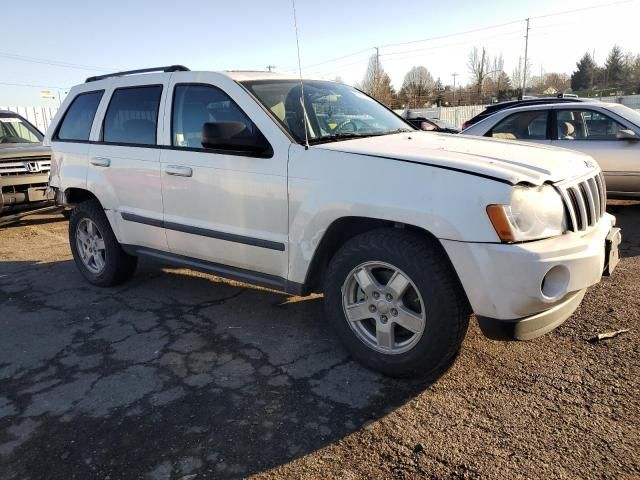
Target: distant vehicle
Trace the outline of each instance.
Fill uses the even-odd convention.
[[[565,321],[579,305],[587,289],[616,267],[621,236],[614,217],[605,211],[603,179],[598,165],[587,155],[562,149],[419,131],[363,92],[339,83],[261,72],[193,72],[180,65],[97,76],[72,88],[48,130],[46,141],[53,147],[51,185],[60,204],[73,205],[69,228],[70,247],[78,270],[90,284],[109,288],[133,276],[139,255],[299,295],[323,292],[327,319],[354,357],[370,368],[394,376],[439,373],[456,357],[473,311],[487,335],[529,339],[544,334]],[[576,192],[581,195],[581,209],[570,201]]]
[[[428,131],[432,131],[446,133],[458,133],[461,131],[453,125],[443,120],[432,118],[418,117],[416,118],[406,118],[405,120],[415,127],[421,130]]]
[[[49,199],[46,194],[51,156],[50,149],[42,145],[43,135],[40,131],[23,117],[11,111],[0,110],[0,214],[18,205],[23,205],[33,202],[41,202]]]
[[[463,123],[462,128],[463,130],[479,122],[501,110],[530,105],[549,104],[586,101],[589,99],[584,99],[573,97],[544,97],[540,98],[530,97],[526,97],[521,100],[514,100],[506,101],[487,106],[484,111],[473,117],[469,120]]]
[[[640,198],[640,113],[620,104],[607,103],[591,101],[578,104],[556,104],[536,105],[509,109],[501,111],[463,131],[463,135],[472,135],[540,143],[568,148],[591,155],[599,164],[605,176],[608,196],[618,198]]]

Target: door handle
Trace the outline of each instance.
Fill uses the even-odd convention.
[[[168,175],[176,176],[191,177],[193,174],[192,168],[183,166],[173,165],[169,165],[165,167],[165,173]]]
[[[90,163],[95,166],[105,167],[109,167],[110,165],[110,159],[105,157],[95,157],[91,158]]]

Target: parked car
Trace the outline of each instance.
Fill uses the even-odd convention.
[[[433,118],[417,117],[415,118],[406,118],[405,120],[415,127],[421,130],[428,131],[432,131],[444,133],[459,133],[460,130],[453,125],[443,120]]]
[[[568,148],[589,154],[598,162],[605,176],[608,195],[613,198],[640,198],[640,113],[620,104],[597,102],[585,102],[578,104],[552,104],[521,107],[502,111],[463,131],[463,135],[472,135],[540,143]]]
[[[355,88],[332,82],[300,79],[266,72],[195,72],[176,66],[88,78],[86,83],[72,88],[47,132],[47,142],[53,149],[51,184],[60,203],[74,206],[69,225],[71,249],[79,272],[93,285],[108,287],[127,280],[134,273],[139,255],[299,295],[323,291],[327,319],[356,359],[371,368],[395,376],[441,372],[456,356],[473,311],[487,335],[530,339],[549,331],[567,319],[580,303],[587,289],[616,266],[620,232],[612,215],[605,213],[605,193],[599,167],[589,157],[578,152],[454,135],[435,135],[413,129],[394,113]],[[577,194],[588,208],[576,208],[570,199]]]
[[[487,106],[482,112],[463,123],[462,128],[463,130],[473,125],[498,112],[506,109],[517,108],[523,106],[528,106],[544,104],[561,104],[587,101],[589,100],[576,97],[560,96],[562,97],[542,97],[538,98],[534,97],[529,97],[522,99],[505,101]]]
[[[50,149],[42,145],[43,135],[39,130],[24,118],[13,112],[0,109],[0,214],[17,206],[27,204],[31,202],[41,202],[49,200],[45,193],[47,188],[48,176],[50,165]]]

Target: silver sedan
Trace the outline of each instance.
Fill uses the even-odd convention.
[[[640,113],[622,105],[600,102],[582,102],[578,104],[547,104],[515,108],[502,110],[461,132],[464,135],[486,136],[501,139],[540,143],[577,150],[590,155],[598,162],[605,175],[609,197],[622,198],[640,198]]]

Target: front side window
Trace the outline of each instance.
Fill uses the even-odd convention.
[[[75,141],[88,141],[96,112],[103,95],[104,91],[98,91],[79,94],[73,101],[65,114],[57,133],[56,139],[60,140]]]
[[[592,110],[557,110],[557,140],[616,140],[618,132],[626,128],[605,114]]]
[[[255,125],[227,94],[218,88],[210,85],[198,85],[187,84],[183,85],[175,85],[172,118],[172,146],[203,149],[202,138],[203,127],[206,123],[215,122],[237,122],[244,125],[244,129],[233,136],[237,145],[241,145],[241,140],[258,136],[263,137]]]
[[[367,95],[349,86],[332,82],[320,81],[304,81],[302,88],[299,80],[260,80],[243,82],[244,86],[254,95],[280,124],[300,143],[305,142],[305,122],[310,143],[317,143],[340,140],[358,137],[375,136],[414,130],[411,126],[388,109]],[[304,91],[304,110],[302,100],[302,90]]]
[[[543,110],[535,110],[533,111],[518,112],[507,117],[500,122],[489,131],[486,135],[495,138],[518,140],[546,140],[548,112]]]
[[[156,137],[159,106],[162,92],[162,85],[130,87],[116,89],[113,94],[104,119],[103,136],[103,141],[107,143],[118,143],[136,145],[156,145]]]
[[[42,136],[39,131],[26,121],[19,117],[11,115],[0,115],[0,144],[21,143],[38,143],[42,141]]]

